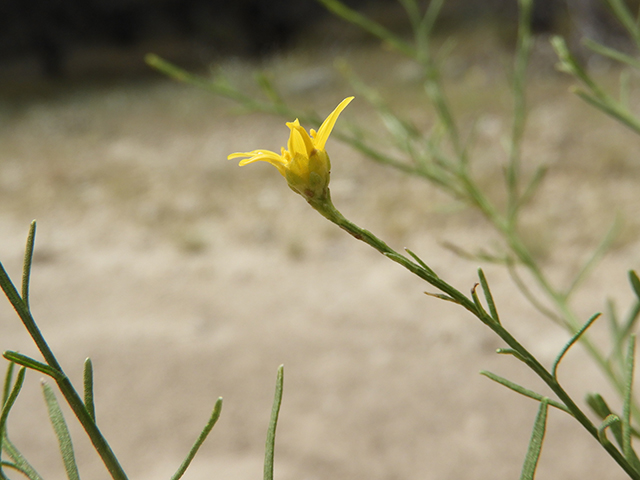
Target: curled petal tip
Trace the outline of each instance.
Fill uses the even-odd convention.
[[[328,138],[331,133],[338,118],[341,113],[355,97],[351,96],[344,99],[325,120],[320,127],[314,139],[316,148],[323,151]]]

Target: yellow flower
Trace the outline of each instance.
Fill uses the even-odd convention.
[[[348,97],[340,103],[324,121],[317,132],[311,128],[310,134],[302,127],[297,119],[293,122],[286,123],[290,130],[290,135],[287,146],[287,151],[283,146],[280,154],[266,150],[256,150],[249,152],[240,152],[229,155],[228,159],[247,157],[238,164],[242,166],[258,161],[265,161],[273,164],[285,178],[291,188],[312,203],[323,202],[328,199],[328,188],[330,172],[330,161],[325,149],[326,142],[341,112],[355,97]]]

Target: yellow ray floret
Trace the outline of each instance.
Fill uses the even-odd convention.
[[[240,152],[229,155],[228,159],[248,157],[240,161],[238,165],[243,166],[258,161],[265,161],[273,164],[287,180],[290,187],[308,199],[325,195],[329,183],[330,163],[329,158],[325,150],[325,144],[340,114],[355,97],[348,97],[340,103],[324,121],[317,132],[311,128],[310,134],[302,127],[297,119],[293,122],[285,123],[291,129],[286,151],[283,146],[280,154],[266,150],[256,150],[248,152]]]

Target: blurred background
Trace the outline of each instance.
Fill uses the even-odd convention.
[[[539,391],[544,387],[512,358],[494,355],[501,342],[462,310],[423,294],[426,285],[328,223],[291,192],[273,167],[263,164],[242,168],[225,158],[229,153],[264,148],[278,151],[289,135],[283,119],[243,111],[227,100],[165,78],[145,65],[143,55],[152,52],[198,73],[223,72],[232,84],[255,94],[254,71],[265,69],[290,104],[326,115],[353,90],[333,65],[340,58],[419,127],[431,128],[435,116],[422,88],[421,71],[409,61],[359,30],[333,18],[315,2],[304,0],[5,0],[0,3],[0,259],[17,281],[29,222],[38,219],[31,302],[35,318],[75,384],[80,386],[82,363],[89,355],[94,360],[98,422],[132,479],[167,478],[175,471],[208,417],[217,396],[225,397],[221,419],[184,478],[259,479],[277,366],[285,363],[285,390],[276,450],[276,477],[281,480],[341,478],[357,480],[514,478],[519,474],[537,405],[477,375],[485,368]],[[530,113],[524,147],[524,172],[548,164],[551,172],[522,222],[529,242],[556,281],[567,279],[606,231],[618,211],[625,223],[612,250],[575,300],[585,320],[612,298],[624,308],[632,301],[625,271],[640,267],[637,197],[640,168],[637,138],[567,93],[572,80],[556,72],[548,35],[560,33],[608,85],[617,81],[618,68],[583,52],[578,41],[584,34],[621,49],[629,48],[606,7],[596,0],[536,0],[533,24],[536,34],[528,93]],[[375,232],[398,250],[409,246],[462,292],[475,284],[477,263],[460,258],[443,246],[446,241],[473,251],[499,241],[480,216],[430,185],[374,163],[331,138],[332,194],[337,207],[354,222]],[[445,85],[461,125],[477,124],[473,172],[483,188],[499,199],[506,155],[501,143],[511,129],[510,73],[517,25],[516,0],[447,0],[436,30],[435,46],[450,49],[442,65]],[[625,478],[597,444],[567,417],[552,411],[539,478]],[[31,371],[9,424],[9,435],[47,479],[65,475],[35,374]],[[504,322],[548,365],[568,337],[521,299],[503,268],[484,265]],[[594,389],[610,394],[606,383],[579,348],[564,363],[561,378],[577,398]],[[406,38],[411,30],[401,7],[392,0],[351,0],[346,2]],[[0,303],[0,347],[40,357],[7,302]],[[104,479],[109,477],[67,409],[83,478]],[[384,129],[364,99],[356,98],[338,122],[356,122],[384,138]]]
[[[302,43],[320,43],[327,47],[347,41],[344,25],[328,29],[330,15],[315,0],[238,0],[233,2],[210,0],[4,0],[0,6],[0,61],[3,80],[13,76],[54,78],[103,77],[108,74],[128,77],[149,74],[140,61],[140,53],[151,49],[171,60],[178,60],[204,68],[231,55],[252,59],[258,59]],[[566,33],[576,31],[600,38],[622,34],[602,1],[595,0],[535,0],[533,27],[538,32]],[[490,23],[500,30],[513,34],[517,13],[517,2],[513,0],[453,0],[446,2],[439,26],[453,30],[480,23]],[[376,19],[401,32],[409,27],[398,3],[393,0],[349,0],[344,4],[367,12]],[[354,30],[347,28],[353,42]]]

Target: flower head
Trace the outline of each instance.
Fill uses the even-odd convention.
[[[310,134],[302,127],[297,119],[293,122],[285,123],[291,129],[286,151],[283,146],[280,154],[266,150],[256,150],[249,152],[240,152],[229,155],[228,159],[247,157],[240,161],[239,165],[243,166],[258,161],[265,161],[273,164],[285,178],[292,189],[307,199],[311,203],[328,201],[329,191],[330,161],[325,149],[326,142],[342,110],[352,101],[354,97],[348,97],[340,103],[324,121],[317,132],[311,128]]]

